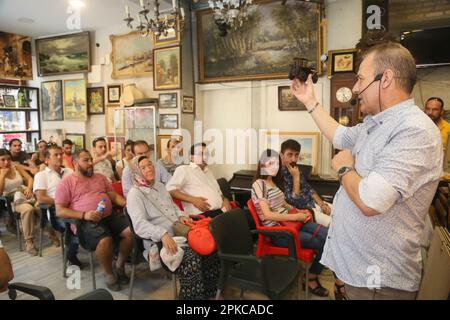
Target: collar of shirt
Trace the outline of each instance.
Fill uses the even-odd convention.
[[[396,114],[403,111],[404,110],[414,106],[414,99],[408,99],[406,100],[401,102],[375,115],[369,115],[364,119],[364,123],[366,123],[369,125],[380,125],[387,121],[391,118]]]
[[[445,120],[442,118],[438,121],[437,125],[440,131],[441,129],[441,131],[445,128],[446,128],[450,127],[450,123],[449,123]]]
[[[47,166],[46,165],[45,170],[46,172],[51,173],[49,172],[54,172],[60,176],[61,177],[63,177],[66,172],[67,172],[66,168],[61,167],[60,173],[59,173],[52,169]]]
[[[198,165],[193,162],[190,162],[189,166],[195,169],[198,169],[205,173],[208,172],[208,168],[207,166],[203,169],[201,169]]]

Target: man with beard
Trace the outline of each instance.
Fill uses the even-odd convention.
[[[124,207],[126,204],[125,199],[116,193],[104,175],[94,173],[92,157],[88,150],[82,149],[74,154],[75,173],[63,178],[57,187],[55,196],[56,214],[59,218],[77,219],[77,233],[81,245],[89,251],[94,251],[106,275],[106,286],[113,291],[120,291],[120,284],[126,284],[129,280],[124,271],[125,262],[132,249],[132,236],[124,215],[112,211],[112,204]],[[113,264],[113,237],[120,241],[118,260]],[[100,202],[104,202],[105,207],[102,213],[95,211]]]
[[[444,112],[444,104],[443,100],[437,97],[432,97],[427,100],[424,109],[425,113],[429,116],[438,127],[441,133],[441,137],[443,146],[444,154],[445,155],[448,139],[448,135],[450,132],[450,124],[443,118]]]

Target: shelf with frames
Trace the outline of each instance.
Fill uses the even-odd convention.
[[[40,99],[39,88],[25,86],[3,85],[0,84],[0,148],[9,148],[8,142],[13,138],[17,138],[21,140],[23,150],[27,152],[35,152],[37,142],[41,138],[40,115]]]

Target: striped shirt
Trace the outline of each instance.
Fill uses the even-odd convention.
[[[354,287],[385,287],[413,292],[418,290],[421,278],[420,239],[424,229],[426,216],[442,173],[442,147],[438,127],[409,99],[373,116],[367,116],[362,124],[352,127],[339,126],[334,134],[333,141],[334,148],[350,150],[355,159],[355,170],[362,179],[359,185],[359,197],[366,206],[375,210],[380,214],[373,216],[365,216],[350,198],[345,189],[341,186],[335,196],[332,219],[321,262],[335,272],[340,279]]]
[[[252,186],[251,197],[256,209],[258,215],[260,220],[264,226],[276,226],[280,224],[276,221],[270,220],[265,220],[260,204],[263,201],[267,203],[271,211],[276,212],[282,214],[287,214],[288,212],[284,205],[285,204],[284,193],[276,186],[271,186],[267,185],[266,181],[262,179],[259,179],[254,182]]]

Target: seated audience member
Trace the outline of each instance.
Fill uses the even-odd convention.
[[[26,252],[31,255],[35,256],[38,252],[34,245],[35,222],[35,217],[38,213],[35,207],[35,201],[32,190],[33,184],[33,178],[24,170],[20,167],[14,165],[11,161],[11,155],[9,151],[5,149],[0,149],[0,194],[9,197],[13,202],[13,209],[20,214],[23,233],[24,238],[26,242]]]
[[[124,150],[124,155],[122,159],[117,161],[116,166],[117,171],[120,178],[122,180],[122,176],[123,170],[129,163],[133,158],[134,157],[133,150],[133,146],[134,142],[132,140],[128,140],[125,145]]]
[[[38,150],[37,152],[33,154],[29,162],[30,170],[33,175],[37,174],[38,172],[43,170],[45,167],[45,151],[47,148],[47,142],[44,140],[40,140],[37,144]]]
[[[95,173],[99,173],[105,176],[109,182],[115,182],[115,177],[112,158],[115,154],[114,148],[109,151],[107,149],[107,140],[103,137],[98,138],[94,139],[92,144],[93,146],[94,160],[93,158],[94,170]]]
[[[280,221],[299,221],[304,223],[298,233],[300,243],[303,248],[308,248],[316,250],[316,256],[309,270],[308,286],[312,293],[319,296],[328,296],[329,292],[323,287],[319,281],[318,276],[322,271],[324,267],[320,262],[325,242],[327,237],[328,229],[311,221],[311,216],[303,211],[297,209],[297,213],[288,213],[289,210],[296,209],[291,205],[285,201],[283,190],[284,183],[280,168],[281,160],[279,154],[273,150],[266,150],[260,157],[256,174],[252,187],[251,197],[256,209],[262,224],[266,226],[278,226]],[[346,299],[343,282],[336,278],[335,289],[335,296],[337,300]],[[272,237],[272,241],[276,244],[282,246],[286,245],[286,239],[279,237]]]
[[[450,132],[450,123],[445,120],[444,117],[445,110],[444,109],[444,103],[442,99],[437,97],[432,97],[427,100],[425,105],[424,112],[430,117],[440,130],[442,143],[443,144],[444,158],[446,150],[448,139],[448,135]]]
[[[229,201],[222,193],[216,179],[211,171],[207,167],[207,162],[209,158],[209,153],[205,143],[199,143],[192,146],[190,152],[190,164],[181,166],[176,169],[173,176],[166,185],[167,189],[174,198],[179,199],[183,201],[183,207],[186,212],[190,214],[202,214],[206,216],[213,217],[224,212],[231,210],[231,206]]]
[[[30,159],[28,153],[22,150],[22,143],[20,139],[14,138],[9,141],[9,149],[11,156],[11,161],[17,166],[15,167],[19,167],[24,170],[31,173],[31,168],[29,164]]]
[[[318,194],[313,190],[306,180],[306,177],[301,172],[300,168],[297,164],[300,154],[301,146],[296,140],[289,139],[282,143],[281,148],[281,156],[282,164],[281,173],[284,180],[285,188],[284,193],[286,201],[291,205],[297,208],[311,208],[314,212],[314,216],[317,223],[327,227],[330,225],[331,219],[331,205],[322,200]]]
[[[67,139],[65,139],[62,144],[63,150],[63,165],[66,169],[67,168],[74,170],[73,160],[72,155],[73,143],[71,140]]]
[[[45,161],[47,165],[44,170],[36,174],[34,180],[33,189],[38,201],[41,204],[52,205],[56,204],[54,200],[57,186],[63,178],[73,173],[72,169],[62,167],[62,158],[63,152],[61,147],[54,145],[47,148],[45,152]],[[78,248],[78,244],[75,240],[69,245],[67,257],[70,264],[79,266],[81,270],[83,266],[76,256]]]
[[[142,140],[134,141],[133,149],[133,153],[135,157],[146,156],[150,158],[150,147],[147,142]],[[126,166],[123,171],[122,176],[122,184],[123,192],[126,198],[129,191],[133,186],[133,180],[130,168]],[[164,171],[159,170],[155,171],[156,176],[155,180],[164,184],[168,181],[170,177],[165,169]]]
[[[106,177],[93,171],[93,161],[89,151],[82,149],[74,154],[75,173],[63,178],[56,188],[55,198],[56,212],[57,217],[69,219],[77,219],[77,233],[81,245],[88,250],[94,251],[106,275],[106,284],[109,289],[115,291],[120,290],[120,284],[126,284],[129,280],[124,271],[125,261],[132,249],[132,236],[124,216],[112,211],[112,203],[122,207],[126,204],[125,199],[115,192]],[[116,240],[120,240],[118,260],[113,265],[113,236]],[[97,212],[98,205],[101,201],[106,201],[103,213]]]
[[[14,278],[14,275],[11,263],[8,255],[4,249],[1,240],[0,241],[0,292],[2,292],[6,291],[8,287],[8,283]]]
[[[158,160],[156,164],[156,170],[162,170],[160,171],[166,170],[168,174],[168,177],[172,177],[174,173],[176,168],[182,165],[182,159],[180,156],[182,149],[182,144],[180,140],[174,139],[170,139],[167,143],[167,152],[166,156]],[[165,185],[168,181],[163,182]]]
[[[179,249],[173,238],[174,232],[172,226],[174,221],[190,221],[191,219],[186,215],[174,204],[170,195],[162,183],[155,181],[155,169],[151,161],[145,155],[138,158],[134,158],[130,164],[134,180],[134,186],[129,192],[127,198],[127,208],[133,223],[135,231],[140,237],[153,240],[144,242],[145,251],[144,256],[148,260],[151,246],[160,241],[170,255],[176,254]],[[199,255],[188,247],[183,247],[183,256],[181,264],[176,270],[180,280],[180,291],[179,296],[180,300],[195,299],[204,299],[213,298],[217,289],[220,263],[216,253],[206,256]]]

